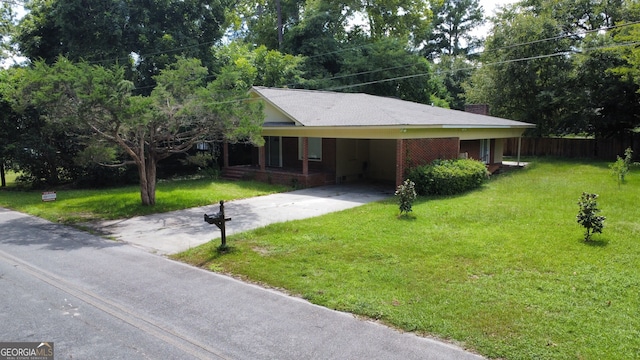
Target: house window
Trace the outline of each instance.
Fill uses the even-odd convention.
[[[481,140],[480,141],[480,153],[481,161],[485,163],[485,164],[489,164],[490,162],[490,139],[483,139]]]
[[[312,161],[322,161],[322,138],[308,138],[308,159]],[[298,159],[301,160],[303,159],[303,138],[299,138],[298,145]]]

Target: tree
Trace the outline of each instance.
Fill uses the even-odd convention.
[[[594,135],[597,139],[616,137],[624,140],[628,131],[639,125],[640,102],[639,85],[635,83],[631,76],[619,75],[615,69],[631,69],[636,68],[622,57],[619,51],[623,48],[618,47],[610,33],[591,34],[586,37],[583,42],[586,49],[583,53],[575,56],[576,76],[576,87],[572,93],[576,116],[567,118],[565,126],[567,132],[574,133],[583,132],[590,135]]]
[[[0,6],[0,65],[12,57],[15,53],[13,49],[9,40],[15,30],[15,13],[12,8],[11,4],[3,2]]]
[[[431,66],[425,58],[407,49],[406,42],[400,39],[389,38],[375,41],[365,39],[362,45],[344,52],[340,73],[333,78],[333,85],[332,89],[346,91],[362,92],[374,95],[400,98],[400,99],[446,107],[447,105],[442,99],[445,91],[440,85],[439,80],[433,76]]]
[[[239,2],[238,10],[232,15],[234,29],[247,29],[243,36],[250,44],[257,45],[264,45],[271,50],[282,50],[283,46],[284,36],[290,27],[298,23],[305,4],[305,2],[300,0],[245,0]]]
[[[476,65],[474,61],[468,59],[462,55],[456,56],[442,55],[438,63],[434,64],[435,74],[442,81],[443,85],[446,89],[446,94],[445,99],[452,109],[464,110],[466,102],[464,84],[469,81],[474,71]]]
[[[434,15],[432,23],[433,29],[427,37],[425,46],[423,51],[427,57],[434,58],[442,54],[454,56],[462,55],[468,56],[473,49],[478,47],[480,40],[471,35],[471,31],[484,23],[483,10],[479,4],[479,0],[443,0],[445,1],[435,3],[433,9]]]
[[[467,86],[466,98],[471,103],[487,102],[491,107],[492,114],[504,117],[536,124],[535,135],[545,136],[557,131],[557,123],[568,110],[564,102],[572,86],[573,67],[571,58],[562,55],[571,51],[574,44],[573,38],[560,36],[564,33],[563,25],[547,14],[535,16],[523,10],[519,11],[506,9],[495,18],[492,34],[487,38],[484,51],[480,59],[482,66],[474,75]],[[538,41],[552,38],[554,41]]]
[[[252,85],[274,87],[297,87],[304,83],[302,65],[303,57],[282,53],[276,50],[269,50],[263,45],[256,48],[238,41],[234,41],[229,44],[217,48],[215,52],[217,72],[226,76],[234,76],[224,81],[231,81],[230,86],[248,91]],[[220,78],[218,82],[223,82]]]
[[[259,104],[247,102],[245,90],[239,94],[231,88],[223,88],[216,81],[206,84],[208,69],[202,66],[199,60],[180,58],[173,64],[159,73],[154,79],[158,84],[149,96],[133,95],[132,83],[124,79],[124,70],[121,66],[107,68],[86,63],[75,64],[63,57],[51,65],[38,61],[20,89],[23,103],[34,105],[44,110],[47,121],[58,124],[69,131],[92,134],[82,154],[83,158],[109,165],[115,165],[115,147],[123,151],[136,166],[139,174],[142,205],[155,205],[156,166],[159,161],[177,153],[185,152],[197,142],[219,140],[260,142],[259,131],[263,116]],[[237,97],[230,98],[231,93]]]
[[[491,105],[492,114],[537,124],[537,128],[532,134],[537,136],[560,135],[575,133],[594,135],[598,138],[622,135],[637,123],[638,103],[637,85],[628,80],[634,66],[631,58],[626,58],[622,49],[633,51],[628,42],[637,40],[637,34],[625,40],[612,38],[613,33],[632,31],[632,26],[624,26],[612,31],[611,26],[625,24],[621,21],[638,21],[638,6],[630,1],[616,0],[601,2],[586,0],[525,0],[504,8],[492,19],[493,29],[485,44],[485,49],[480,59],[482,66],[473,76],[465,88],[467,99],[473,102],[483,101]]]
[[[6,166],[20,172],[20,180],[28,181],[35,187],[56,185],[72,178],[77,169],[73,159],[78,150],[77,145],[67,135],[64,129],[47,122],[41,117],[38,109],[32,106],[27,106],[21,111],[16,111],[13,105],[12,96],[14,88],[21,83],[28,69],[22,68],[11,68],[0,72],[0,160],[2,167]]]
[[[369,35],[372,39],[377,40],[388,37],[401,38],[409,40],[409,44],[416,46],[422,39],[422,34],[426,33],[430,26],[430,21],[432,16],[432,12],[429,7],[429,2],[424,0],[384,0],[380,1],[366,0],[362,0],[362,10],[366,16],[367,24],[369,28]]]
[[[29,13],[20,21],[16,40],[23,55],[32,60],[41,59],[52,65],[61,54],[74,62],[85,60],[103,65],[122,64],[131,72],[128,76],[142,92],[148,94],[153,86],[153,76],[166,66],[175,61],[175,55],[199,58],[208,63],[210,46],[221,38],[226,8],[232,5],[227,1],[192,0],[188,1],[174,0],[110,0],[100,1],[70,0],[31,0],[26,3]]]

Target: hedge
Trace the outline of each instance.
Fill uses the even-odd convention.
[[[480,187],[484,181],[488,178],[489,174],[484,163],[471,159],[457,159],[453,160],[437,160],[430,164],[416,167],[410,169],[407,177],[415,183],[415,190],[420,195],[454,195]]]

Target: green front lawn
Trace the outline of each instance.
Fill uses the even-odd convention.
[[[527,169],[495,177],[480,190],[453,197],[421,198],[414,204],[413,218],[397,218],[398,206],[393,199],[312,219],[273,225],[229,238],[230,252],[218,255],[213,242],[176,256],[180,260],[291,292],[320,305],[377,319],[401,329],[451,340],[488,357],[511,359],[607,359],[640,358],[640,226],[638,205],[640,198],[640,171],[636,169],[627,176],[628,182],[619,188],[606,163],[537,160]],[[603,234],[595,234],[591,243],[583,242],[583,229],[576,223],[577,201],[583,191],[599,193],[599,207],[607,218]]]
[[[57,200],[52,202],[42,202],[41,192],[35,191],[0,191],[0,206],[42,217],[54,221],[71,224],[85,221],[127,218],[135,216],[151,214],[213,204],[217,204],[221,200],[227,200],[245,198],[286,191],[287,187],[250,181],[229,181],[205,179],[197,180],[179,180],[159,182],[157,186],[155,206],[141,206],[139,186],[131,186],[119,188],[91,190],[57,190]]]

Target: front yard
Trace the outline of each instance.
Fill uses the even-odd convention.
[[[640,225],[638,205],[640,198],[640,169],[636,168],[627,176],[627,183],[619,186],[605,163],[538,159],[526,169],[495,177],[479,190],[459,196],[417,199],[411,218],[397,218],[398,207],[394,199],[312,219],[278,224],[230,237],[231,252],[221,254],[216,251],[218,240],[174,257],[183,261],[283,290],[324,306],[372,318],[404,330],[449,340],[488,357],[510,359],[613,359],[640,358]],[[113,219],[215,203],[219,200],[261,195],[286,189],[257,183],[193,180],[159,183],[156,207],[141,207],[137,187],[95,190],[59,190],[56,202],[42,203],[39,192],[0,191],[0,205],[60,222],[74,223],[97,219]],[[591,242],[585,244],[582,228],[576,223],[577,201],[583,191],[600,194],[598,202],[606,219],[603,234],[596,234]]]
[[[401,329],[450,340],[488,357],[511,359],[615,359],[640,357],[640,228],[638,205],[640,198],[640,171],[634,169],[627,177],[627,183],[619,187],[605,163],[536,160],[527,169],[495,177],[480,190],[453,197],[421,198],[414,204],[413,218],[397,218],[398,207],[394,199],[312,219],[278,224],[229,238],[232,252],[217,254],[215,241],[175,257],[180,260],[287,291],[324,306],[373,318]],[[583,229],[576,223],[577,201],[583,191],[600,194],[599,205],[606,218],[603,234],[596,234],[590,243],[584,243]]]

